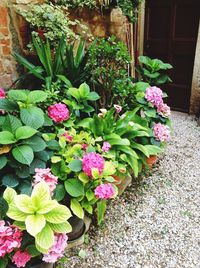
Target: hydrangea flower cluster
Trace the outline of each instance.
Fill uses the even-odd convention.
[[[64,255],[64,251],[67,245],[67,242],[68,238],[66,234],[55,234],[54,239],[55,243],[54,244],[50,249],[48,253],[43,255],[43,261],[49,263],[54,263],[60,259]]]
[[[109,151],[111,147],[110,143],[106,142],[104,142],[102,148],[103,153],[104,152],[108,152]]]
[[[17,268],[26,267],[27,262],[29,262],[31,258],[31,256],[28,252],[24,251],[25,252],[19,251],[18,251],[13,255],[12,260],[12,261],[16,266]]]
[[[161,116],[166,117],[170,116],[171,112],[170,111],[170,107],[166,104],[163,101],[163,93],[161,89],[155,86],[154,86],[146,89],[146,92],[145,97],[151,104],[157,108],[157,111]]]
[[[11,253],[13,250],[14,249],[20,248],[22,239],[22,233],[18,228],[18,227],[10,225],[11,226],[5,226],[5,221],[1,220],[0,223],[0,257],[4,257],[7,253]]]
[[[170,131],[169,127],[164,125],[160,123],[158,123],[154,125],[153,128],[154,135],[157,141],[158,140],[162,142],[169,141],[170,137]]]
[[[61,103],[58,103],[48,107],[48,114],[51,119],[55,122],[62,122],[68,119],[70,115],[69,110],[65,104]]]
[[[90,152],[92,153],[85,154],[83,157],[82,162],[82,168],[85,174],[89,176],[92,176],[92,171],[93,169],[97,169],[99,173],[99,175],[101,175],[104,169],[104,166],[105,162],[102,156],[94,152]]]
[[[113,185],[110,183],[106,184],[102,184],[98,186],[97,187],[95,190],[95,194],[96,198],[101,199],[108,199],[112,198],[115,194],[115,191]]]
[[[48,185],[51,193],[52,195],[56,187],[58,181],[58,177],[54,176],[51,172],[51,170],[50,168],[44,169],[40,168],[36,168],[35,171],[34,179],[35,179],[33,183],[33,187],[37,184],[42,181],[45,181]]]
[[[0,99],[2,99],[6,97],[6,94],[3,88],[0,88]]]

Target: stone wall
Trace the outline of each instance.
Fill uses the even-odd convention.
[[[200,24],[199,26],[199,30],[197,42],[196,53],[194,67],[193,77],[192,88],[190,104],[190,113],[200,115]]]

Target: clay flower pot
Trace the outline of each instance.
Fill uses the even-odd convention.
[[[51,268],[55,267],[54,264],[50,263],[41,262],[41,263],[30,266],[32,268]],[[15,268],[17,267],[11,264],[8,264],[7,268]]]
[[[113,175],[115,176],[112,176],[115,180],[114,184],[117,186],[118,190],[118,195],[124,194],[123,193],[126,189],[131,183],[132,181],[132,177],[130,176],[126,176],[125,178],[121,178],[117,176]]]
[[[152,168],[155,163],[157,162],[158,158],[156,155],[152,155],[146,159],[146,162],[149,167]]]

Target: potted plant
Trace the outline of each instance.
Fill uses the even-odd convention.
[[[71,227],[67,220],[71,217],[71,213],[68,208],[60,204],[51,197],[51,190],[47,182],[41,181],[34,186],[31,195],[19,194],[12,188],[7,188],[3,194],[3,201],[6,205],[6,209],[4,211],[4,215],[1,215],[0,226],[0,232],[1,236],[0,245],[1,250],[0,259],[1,267],[31,267],[37,268],[44,267],[53,267],[53,263],[59,260],[64,254],[64,250],[67,245],[67,233],[71,232]]]

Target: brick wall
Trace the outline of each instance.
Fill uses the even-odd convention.
[[[11,57],[12,45],[12,36],[10,30],[10,19],[8,11],[9,11],[7,7],[1,1],[0,3],[0,87],[9,87],[12,83],[12,82],[16,77],[15,67],[15,63],[12,56]]]

